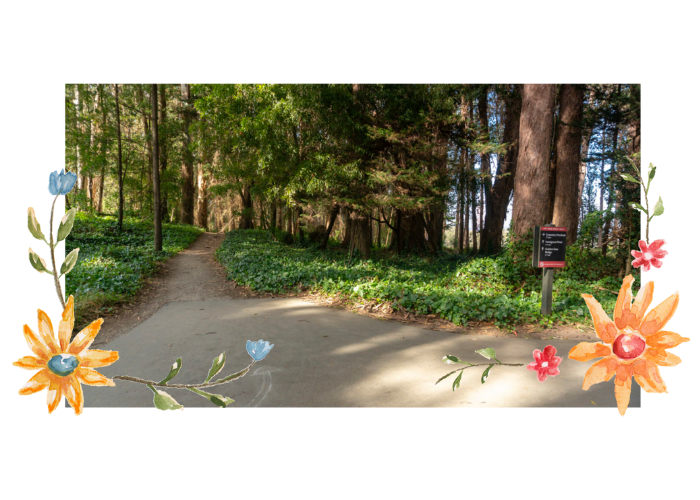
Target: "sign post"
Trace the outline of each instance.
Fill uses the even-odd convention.
[[[553,268],[557,267],[561,268],[565,267],[565,256],[567,229],[550,224],[543,226],[536,226],[534,231],[533,252],[533,267],[542,268],[543,270],[541,314],[550,316],[552,309],[553,273]]]

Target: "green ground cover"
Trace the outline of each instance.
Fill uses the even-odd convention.
[[[417,256],[396,256],[386,251],[374,250],[369,261],[349,260],[347,251],[333,246],[323,252],[309,246],[284,244],[284,238],[264,230],[239,230],[230,232],[216,254],[218,260],[225,266],[229,278],[254,290],[281,293],[303,288],[333,294],[339,294],[359,300],[374,300],[419,314],[434,314],[460,325],[475,320],[495,323],[499,328],[525,323],[552,324],[556,322],[590,324],[589,313],[580,293],[589,293],[595,296],[607,311],[612,311],[622,281],[618,276],[620,263],[616,255],[601,256],[600,252],[574,246],[567,249],[567,268],[555,271],[553,314],[547,317],[540,315],[541,272],[530,267],[530,244],[510,245],[504,253],[495,257],[477,257],[448,253],[432,258]]]
[[[76,328],[97,318],[100,313],[109,312],[114,305],[126,301],[136,293],[144,283],[144,278],[156,271],[158,261],[165,260],[186,248],[202,233],[201,229],[186,225],[172,224],[163,224],[163,252],[156,252],[153,248],[153,222],[124,218],[122,233],[118,231],[116,218],[111,216],[97,216],[78,213],[71,233],[66,240],[66,254],[76,248],[80,248],[78,261],[70,274],[66,275],[66,296],[74,295],[76,303]]]

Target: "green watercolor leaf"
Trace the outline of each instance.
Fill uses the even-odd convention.
[[[638,210],[648,215],[648,213],[646,209],[642,206],[639,204],[635,202],[629,202],[629,206]]]
[[[171,410],[184,409],[183,405],[181,405],[171,396],[167,393],[163,391],[157,390],[150,384],[147,385],[154,393],[154,405],[157,409],[162,410]]]
[[[629,182],[638,183],[636,184],[641,184],[641,182],[632,176],[628,174],[621,173],[620,176],[625,180]]]
[[[213,403],[220,407],[225,408],[230,404],[234,402],[234,400],[224,396],[215,394],[211,394],[200,390],[196,388],[187,388],[188,390],[204,397]]]
[[[452,371],[443,376],[439,379],[436,381],[435,385],[437,385],[437,384],[451,375],[459,371],[464,370],[462,369],[459,369]]]
[[[35,215],[34,209],[31,206],[28,210],[28,228],[33,237],[42,241],[46,242],[45,236],[41,230],[40,225]]]
[[[221,353],[218,357],[213,360],[212,366],[209,371],[207,378],[206,377],[205,382],[208,382],[222,370],[224,366],[225,362],[225,353]]]
[[[46,262],[37,254],[29,247],[29,261],[33,268],[40,272],[45,272],[49,274],[53,275],[53,272],[49,271],[47,267]]]
[[[475,351],[475,352],[479,354],[488,359],[495,359],[495,350],[491,348],[485,348]]]
[[[455,356],[450,355],[446,355],[441,359],[447,364],[453,364],[457,363],[464,364],[469,366],[473,366],[473,364],[466,362],[462,361],[462,360]]]
[[[173,364],[169,373],[168,376],[159,382],[160,384],[164,384],[166,383],[175,377],[179,372],[181,368],[182,364],[181,358],[177,358],[177,359]]]
[[[57,243],[63,240],[68,236],[72,229],[74,222],[77,209],[73,208],[67,212],[62,219],[58,229],[57,238]]]
[[[649,183],[648,181],[649,185],[655,176],[656,168],[657,167],[650,163],[649,166]]]
[[[453,392],[458,388],[460,387],[460,384],[462,376],[464,372],[462,371],[456,378],[454,382],[453,383]]]
[[[60,276],[67,274],[72,270],[76,263],[78,259],[79,248],[76,248],[67,255],[61,267],[60,272]]]
[[[494,364],[490,364],[483,373],[481,377],[481,383],[484,384],[487,379],[488,378],[490,369],[494,366],[496,366]]]
[[[664,212],[664,207],[661,196],[655,205],[654,208],[653,216],[658,216],[663,214]]]
[[[243,376],[249,371],[252,364],[240,371],[230,375],[218,380],[217,383],[223,382],[227,382],[233,380],[234,380]]]

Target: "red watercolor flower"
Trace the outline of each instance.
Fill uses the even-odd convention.
[[[662,264],[661,259],[669,253],[665,250],[660,249],[666,243],[665,240],[660,239],[653,242],[648,246],[644,240],[639,240],[639,247],[641,251],[632,250],[631,253],[636,259],[631,263],[633,267],[638,268],[642,265],[645,272],[649,271],[652,264],[655,268],[660,268]]]
[[[527,369],[531,371],[537,371],[537,377],[539,381],[544,382],[548,376],[555,376],[560,374],[558,367],[562,360],[562,357],[555,356],[556,352],[556,347],[549,345],[545,347],[544,352],[542,352],[538,349],[534,350],[533,353],[534,362],[527,365]]]

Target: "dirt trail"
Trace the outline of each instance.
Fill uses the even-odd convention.
[[[208,299],[245,299],[259,297],[296,297],[322,306],[343,309],[382,320],[409,324],[431,330],[439,330],[465,334],[541,339],[598,340],[592,328],[561,325],[551,328],[542,328],[537,325],[520,325],[509,331],[487,324],[474,324],[459,326],[431,315],[421,316],[393,311],[386,305],[355,303],[344,298],[330,298],[304,291],[282,294],[256,293],[227,279],[224,268],[214,259],[214,253],[226,236],[220,233],[204,233],[188,248],[165,263],[162,268],[155,276],[150,278],[132,303],[120,307],[112,314],[105,317],[105,322],[94,345],[99,346],[131,330],[151,316],[163,306],[170,302],[202,301]]]

